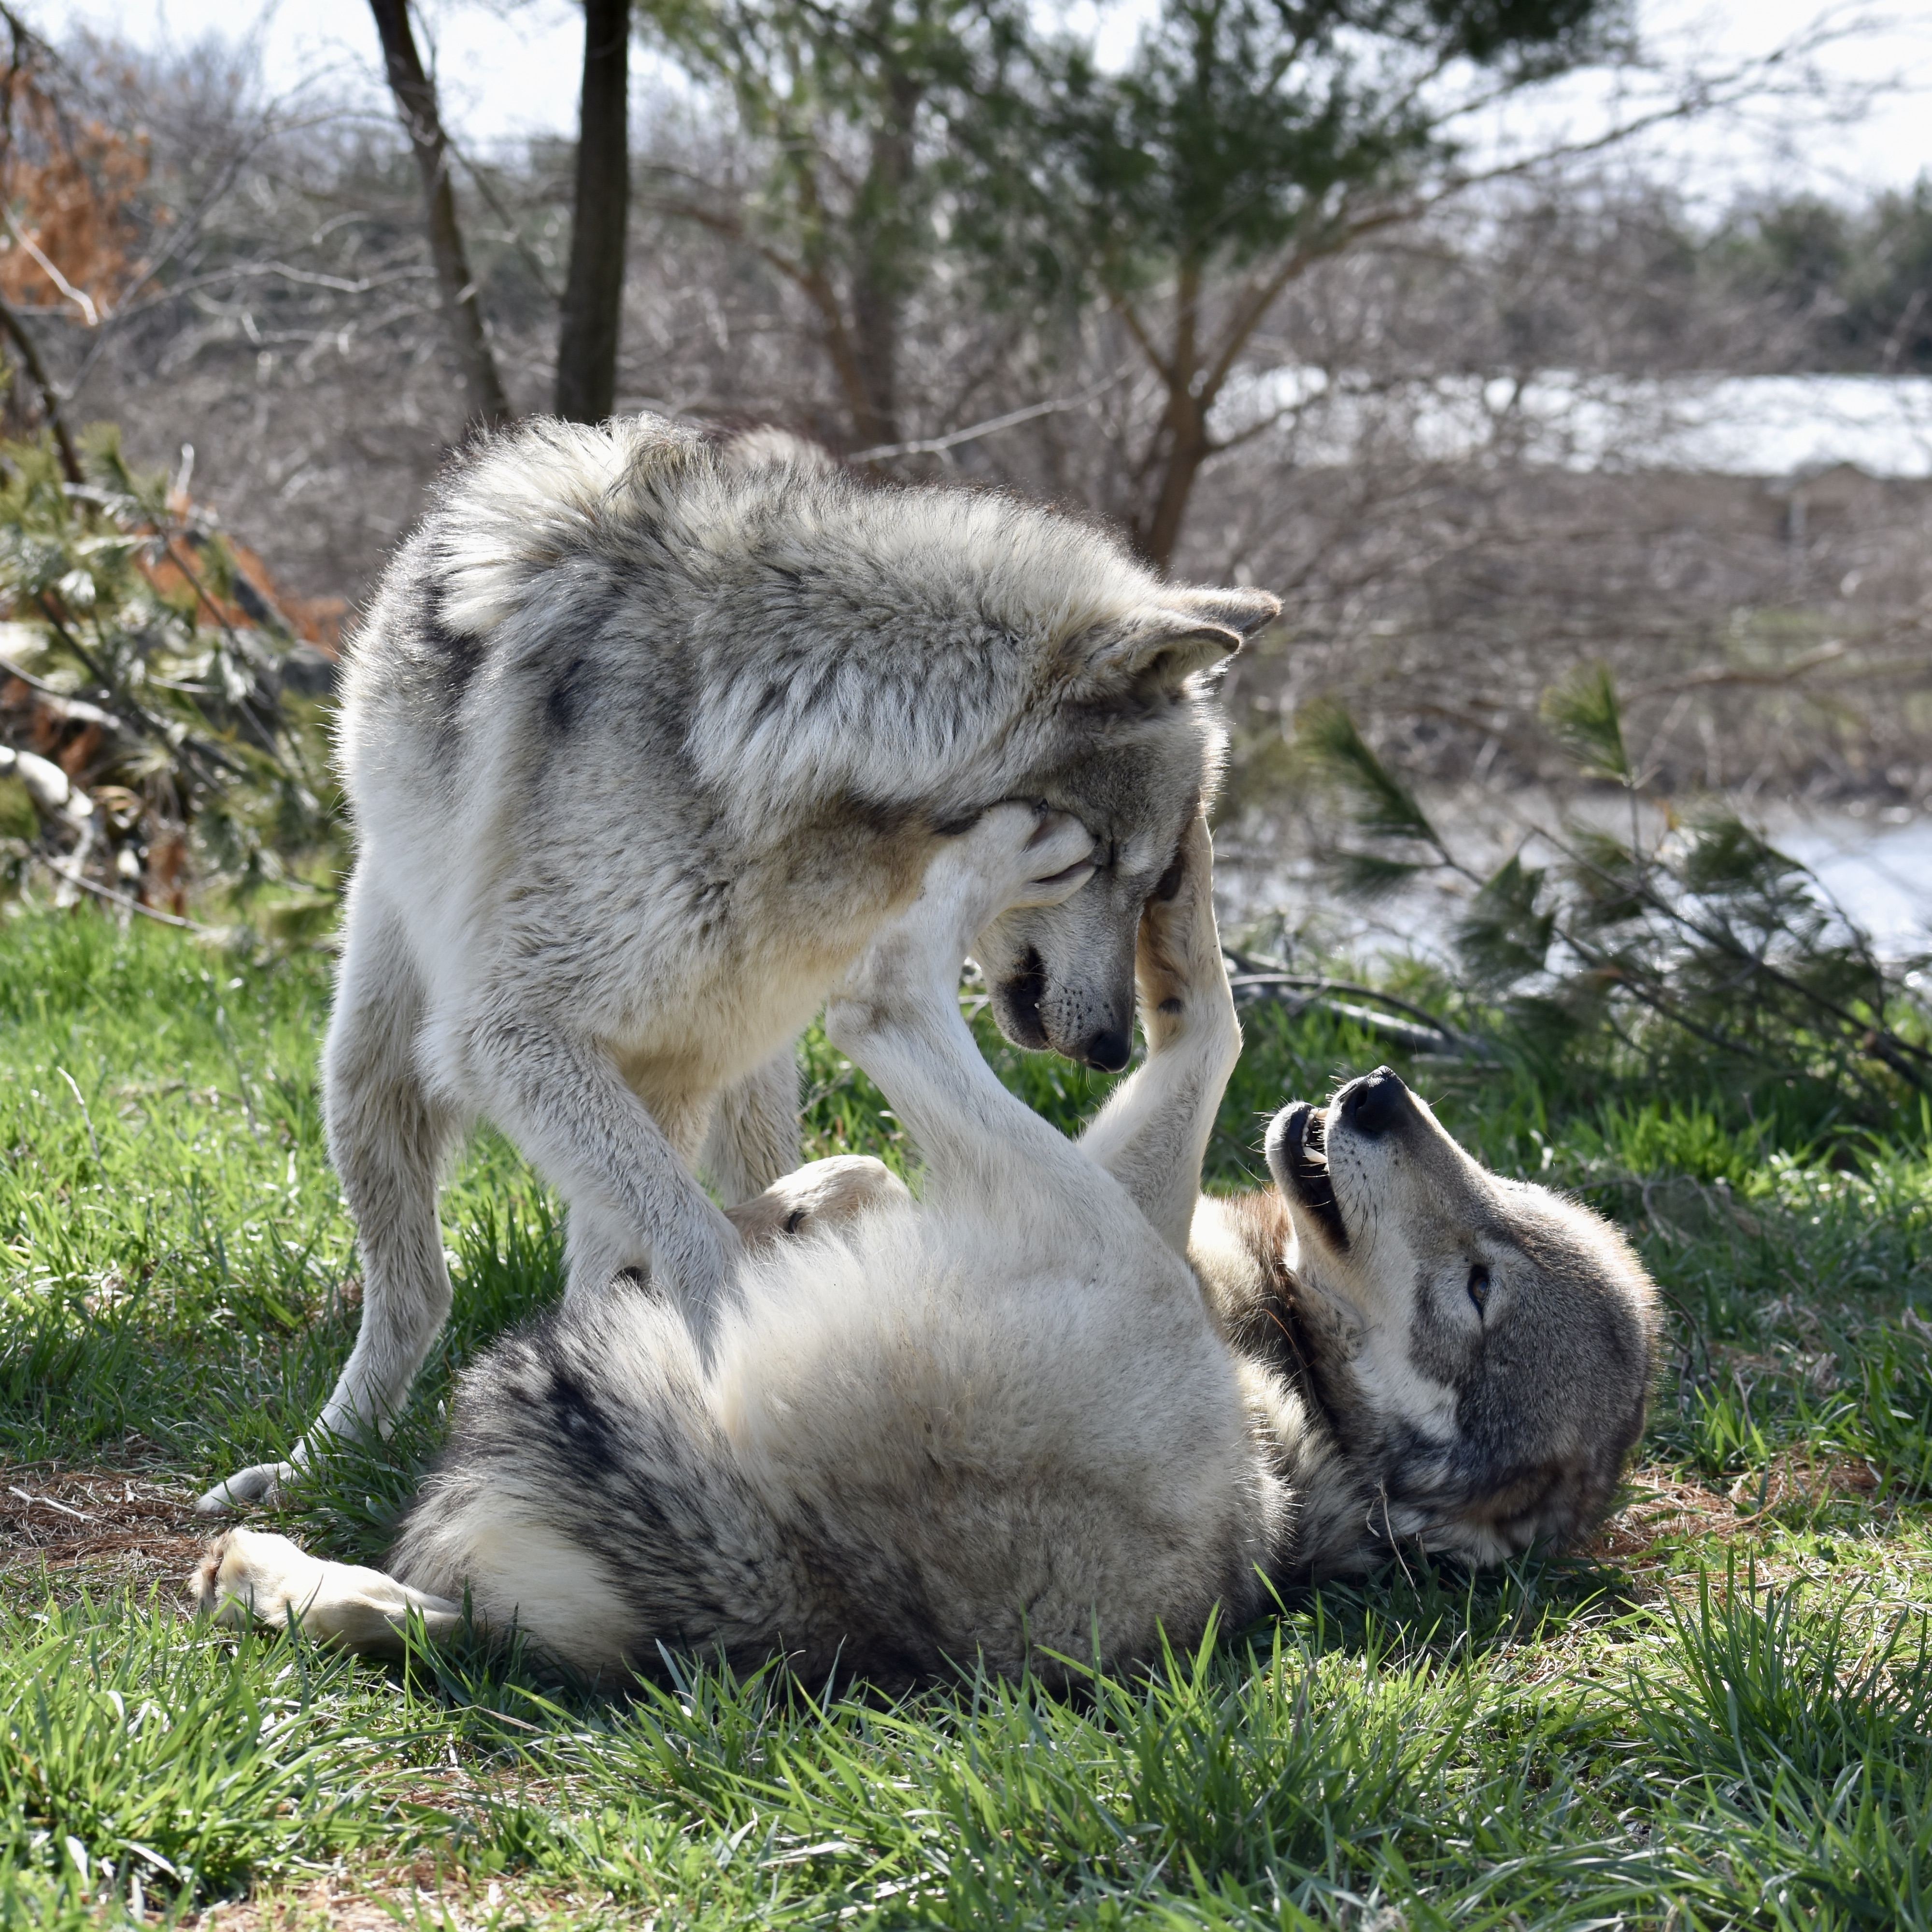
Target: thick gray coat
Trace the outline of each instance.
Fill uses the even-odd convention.
[[[542,422],[484,443],[443,483],[436,505],[394,559],[346,657],[339,757],[358,844],[324,1081],[331,1150],[358,1226],[365,1275],[362,1330],[318,1431],[358,1433],[400,1404],[449,1304],[435,1206],[442,1169],[464,1131],[482,1118],[506,1130],[566,1199],[572,1292],[598,1294],[623,1270],[647,1276],[680,1306],[704,1348],[735,1276],[739,1239],[692,1173],[701,1165],[728,1204],[746,1201],[796,1164],[795,1038],[882,920],[910,900],[934,851],[996,801],[1023,798],[1072,813],[1094,837],[1091,882],[1065,905],[1013,913],[975,938],[1000,1024],[1016,1042],[1117,1068],[1131,1040],[1132,940],[1139,910],[1216,770],[1222,741],[1203,677],[1280,607],[1259,591],[1201,591],[1160,582],[1096,527],[988,493],[866,486],[796,445],[734,446],[646,416],[596,428]],[[265,1464],[211,1490],[206,1506],[264,1498],[292,1470]]]

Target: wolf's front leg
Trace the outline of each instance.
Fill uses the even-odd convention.
[[[421,1592],[376,1570],[316,1559],[282,1536],[237,1528],[212,1546],[189,1582],[190,1593],[197,1609],[216,1622],[242,1629],[254,1623],[286,1630],[292,1622],[311,1638],[364,1654],[400,1656],[412,1613],[420,1617],[424,1631],[434,1640],[448,1636],[462,1622],[462,1605]]]
[[[970,830],[945,844],[929,865],[918,899],[879,930],[827,1004],[826,1034],[880,1086],[926,1158],[934,1191],[956,1188],[996,1198],[1006,1169],[1067,1171],[1070,1196],[1080,1193],[1075,1179],[1091,1172],[1067,1141],[999,1084],[958,1011],[960,965],[977,934],[1010,907],[1060,904],[1090,877],[1092,840],[1083,827],[1060,814],[1043,818],[1030,805],[1005,804],[990,808]]]
[[[670,1133],[626,1083],[610,1055],[598,1042],[506,1000],[473,1026],[464,1045],[486,1113],[509,1134],[566,1199],[570,1292],[602,1293],[625,1268],[647,1271],[653,1287],[679,1305],[702,1348],[707,1348],[718,1314],[731,1293],[742,1249],[730,1223],[700,1186]],[[694,1153],[702,1130],[690,1136]]]
[[[1123,1184],[1171,1248],[1184,1256],[1198,1195],[1202,1164],[1228,1079],[1240,1055],[1241,1036],[1222,959],[1212,904],[1212,848],[1205,820],[1197,817],[1185,832],[1174,863],[1144,910],[1136,952],[1137,993],[1149,1056],[1142,1067],[1114,1094],[1082,1138],[1081,1147]]]
[[[446,1315],[452,1298],[436,1209],[442,1168],[460,1133],[462,1120],[429,1089],[414,1051],[424,1017],[424,990],[399,917],[362,866],[350,885],[344,956],[324,1054],[324,1108],[331,1156],[357,1226],[364,1286],[362,1316],[351,1355],[321,1414],[285,1462],[257,1464],[237,1472],[199,1499],[198,1510],[220,1515],[248,1504],[275,1502],[307,1464],[327,1455],[332,1437],[355,1440],[388,1428]]]
[[[724,1090],[717,1098],[700,1165],[729,1208],[751,1201],[800,1166],[802,1156],[799,1071],[795,1044],[791,1044]]]

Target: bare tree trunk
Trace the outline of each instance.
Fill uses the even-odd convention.
[[[894,76],[889,83],[890,119],[872,133],[868,170],[861,191],[858,220],[860,249],[852,288],[853,343],[864,400],[863,412],[855,412],[854,430],[862,446],[890,445],[901,440],[898,380],[907,250],[904,203],[911,184],[914,160],[913,129],[922,91],[908,76]]]
[[[467,412],[472,419],[492,427],[509,421],[512,413],[490,348],[458,221],[448,152],[434,85],[425,73],[410,23],[406,0],[370,0],[383,46],[387,76],[424,182],[430,242],[441,296],[463,373]]]
[[[862,448],[896,444],[900,440],[897,388],[898,302],[896,293],[881,287],[878,278],[861,269],[852,293],[854,358],[859,393],[854,405],[854,438]]]
[[[614,408],[629,193],[628,110],[629,0],[585,0],[585,40],[572,248],[559,338],[555,397],[556,413],[568,419],[595,423],[607,418]]]
[[[1197,398],[1184,389],[1172,394],[1159,439],[1163,448],[1158,465],[1159,481],[1149,502],[1132,520],[1130,532],[1136,550],[1155,568],[1164,574],[1171,568],[1196,481],[1214,448],[1208,436],[1204,413]]]
[[[1147,561],[1164,574],[1171,566],[1196,479],[1210,452],[1206,413],[1212,399],[1202,393],[1198,322],[1202,278],[1198,263],[1186,262],[1178,280],[1172,348],[1165,357],[1155,352],[1142,327],[1130,314],[1125,317],[1164,382],[1168,394],[1162,417],[1142,464],[1139,502],[1129,521],[1134,547]],[[1150,471],[1157,479],[1150,490],[1144,480]]]

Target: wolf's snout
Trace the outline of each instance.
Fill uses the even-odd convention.
[[[1366,1138],[1378,1138],[1392,1129],[1411,1110],[1408,1092],[1402,1080],[1388,1066],[1384,1066],[1349,1084],[1339,1096],[1343,1124]]]
[[[1127,1065],[1131,1053],[1131,1036],[1126,1029],[1114,1028],[1093,1034],[1081,1044],[1076,1056],[1084,1065],[1110,1073],[1120,1072]]]

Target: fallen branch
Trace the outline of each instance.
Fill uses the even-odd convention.
[[[1702,666],[1677,676],[1646,682],[1630,686],[1624,694],[1628,698],[1670,695],[1692,691],[1726,687],[1774,687],[1794,682],[1814,670],[1839,661],[1850,653],[1853,645],[1843,640],[1836,640],[1780,666],[1739,666],[1721,664]]]
[[[1228,948],[1225,956],[1236,970],[1230,976],[1230,987],[1238,994],[1247,992],[1251,996],[1302,994],[1297,1011],[1315,1005],[1416,1047],[1442,1046],[1464,1057],[1486,1061],[1496,1059],[1496,1050],[1488,1042],[1460,1032],[1424,1009],[1376,988],[1320,976],[1294,973],[1278,962]],[[1384,1012],[1348,1002],[1372,1000]]]
[[[228,936],[222,929],[209,928],[191,920],[158,910],[88,880],[77,868],[70,869],[69,862],[50,856],[46,860],[49,868],[65,882],[121,909],[175,928],[187,931],[202,938],[224,942]]]
[[[25,369],[40,392],[43,408],[56,442],[64,476],[69,483],[78,484],[82,481],[82,470],[62,412],[62,398],[47,371],[37,346],[19,314],[3,298],[0,298],[0,326],[19,349]]]

